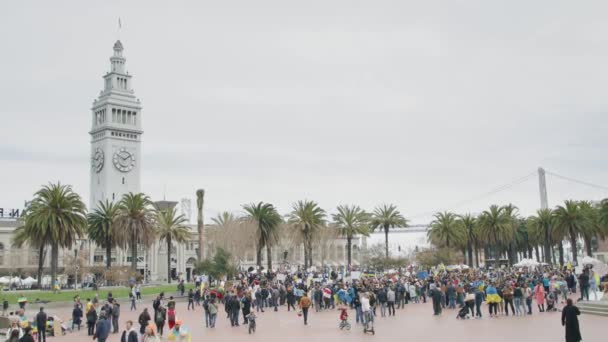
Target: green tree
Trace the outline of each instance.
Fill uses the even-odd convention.
[[[457,221],[457,215],[450,212],[443,212],[434,214],[434,220],[431,222],[429,231],[427,233],[427,237],[429,241],[437,245],[445,244],[446,247],[450,248],[450,242],[452,242],[452,248],[457,243],[464,239],[464,233]]]
[[[514,236],[512,218],[505,212],[505,208],[493,204],[489,209],[483,212],[478,219],[480,239],[484,241],[486,245],[491,246],[494,252],[494,257],[497,263],[506,241],[507,242],[512,240]],[[485,258],[488,258],[487,253]]]
[[[395,205],[391,204],[390,205],[384,204],[384,205],[376,207],[372,215],[370,225],[371,230],[374,230],[382,228],[385,234],[385,257],[389,258],[388,236],[390,228],[394,228],[396,227],[403,228],[407,227],[407,221],[399,211]]]
[[[470,214],[466,214],[464,215],[460,215],[457,222],[460,227],[460,231],[464,232],[464,236],[466,243],[466,248],[468,255],[468,265],[473,268],[473,250],[476,245],[476,231],[477,221],[476,217]]]
[[[208,275],[213,279],[220,279],[225,276],[230,277],[235,276],[238,272],[236,268],[231,261],[231,257],[230,253],[221,248],[217,248],[215,254],[212,259],[208,259],[198,263],[195,268],[195,272],[198,274],[204,274]]]
[[[585,243],[585,247],[586,255],[592,257],[593,248],[592,247],[593,241],[597,241],[598,238],[605,238],[604,228],[601,221],[601,212],[600,210],[601,206],[596,206],[589,201],[580,201],[579,204],[580,208],[583,213],[586,223],[581,231],[581,235]]]
[[[137,270],[138,244],[146,248],[152,245],[155,239],[154,210],[151,209],[152,203],[149,197],[142,193],[135,194],[129,193],[124,195],[119,204],[117,216],[114,222],[117,242],[120,246],[131,251],[131,269],[134,274]]]
[[[557,206],[554,211],[555,225],[556,230],[561,233],[562,236],[569,238],[572,251],[573,262],[578,263],[578,249],[577,244],[578,236],[584,231],[585,227],[588,223],[588,219],[585,215],[585,211],[580,208],[579,202],[568,200],[564,202],[564,206]]]
[[[224,228],[231,225],[236,223],[238,221],[236,216],[233,214],[226,211],[224,211],[216,216],[216,217],[211,219],[213,223],[217,225],[218,227],[222,227]]]
[[[515,246],[518,238],[517,234],[520,221],[518,215],[518,208],[512,204],[507,204],[509,205],[504,206],[504,213],[507,217],[509,222],[509,226],[512,236],[510,240],[505,240],[507,241],[506,246],[508,254],[509,265],[512,265],[516,263],[515,258],[516,260],[516,248]]]
[[[370,215],[358,206],[352,205],[341,205],[337,207],[337,213],[332,215],[332,218],[341,235],[347,239],[347,246],[348,266],[352,265],[352,239],[357,235],[369,236],[369,230]]]
[[[24,229],[21,231],[31,234],[35,234],[30,239],[36,238],[41,240],[39,244],[49,244],[51,247],[51,276],[53,281],[57,278],[59,251],[60,248],[71,248],[76,239],[83,237],[86,230],[86,211],[85,206],[79,195],[74,192],[71,186],[63,185],[59,183],[44,186],[36,193],[26,211]],[[37,248],[42,245],[34,244]]]
[[[166,242],[167,246],[167,270],[168,282],[171,283],[171,258],[172,244],[173,242],[180,243],[185,243],[192,237],[187,226],[187,219],[182,215],[178,215],[175,208],[160,210],[156,211],[156,234],[160,242]]]
[[[271,251],[272,245],[276,240],[277,230],[279,225],[283,221],[280,215],[273,205],[269,203],[260,202],[256,204],[254,203],[242,206],[246,213],[246,219],[252,221],[257,227],[258,240],[256,254],[258,268],[261,267],[262,251],[264,247],[266,247],[267,257],[267,264],[269,272],[272,268],[272,255]]]
[[[541,209],[537,211],[535,216],[530,217],[528,222],[529,226],[533,231],[535,236],[540,237],[542,242],[544,246],[544,260],[547,264],[551,264],[551,254],[552,238],[553,234],[552,231],[554,224],[554,217],[553,213],[551,209]]]
[[[117,247],[116,235],[113,231],[114,221],[116,219],[118,212],[118,206],[107,200],[105,202],[100,201],[97,207],[88,216],[88,238],[100,247],[105,249],[106,253],[106,269],[110,270],[111,266],[112,249]]]
[[[326,223],[326,212],[315,203],[317,202],[305,200],[306,201],[298,201],[292,205],[292,211],[288,217],[288,222],[294,226],[299,234],[302,238],[304,246],[304,254],[305,259],[304,268],[307,269],[312,266],[312,246],[314,238],[318,232]]]

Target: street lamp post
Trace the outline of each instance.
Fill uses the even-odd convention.
[[[78,249],[74,249],[74,260],[76,265],[75,266],[75,283],[74,287],[76,291],[78,288],[78,271],[79,267],[78,262]]]

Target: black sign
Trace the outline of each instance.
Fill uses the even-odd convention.
[[[20,217],[20,209],[14,209],[0,208],[0,218],[6,218],[4,217],[12,218],[16,218]]]

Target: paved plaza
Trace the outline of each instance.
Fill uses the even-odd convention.
[[[375,336],[363,334],[362,328],[354,323],[354,311],[349,311],[349,319],[353,325],[352,331],[339,331],[338,326],[339,311],[333,310],[316,313],[312,309],[309,319],[309,325],[304,326],[302,318],[297,316],[295,312],[287,312],[285,307],[280,308],[279,313],[268,310],[264,313],[259,313],[258,329],[254,336],[249,336],[245,326],[232,328],[222,309],[218,315],[216,329],[205,329],[202,307],[198,307],[194,312],[186,310],[186,303],[178,302],[177,307],[178,319],[182,319],[192,332],[192,341],[208,340],[237,341],[263,338],[269,341],[305,341],[310,342],[333,341],[331,342],[372,340],[385,341],[389,338],[397,338],[404,341],[414,338],[418,341],[432,342],[437,341],[466,342],[477,341],[505,342],[522,341],[564,341],[564,331],[560,324],[561,312],[541,313],[535,312],[532,317],[508,317],[490,318],[486,316],[487,306],[483,306],[485,318],[478,320],[456,320],[456,310],[445,310],[440,318],[433,316],[431,304],[408,304],[405,309],[397,310],[396,317],[376,318],[376,332]],[[608,321],[606,317],[583,315],[579,317],[583,341],[600,341],[605,338]],[[136,321],[144,303],[140,304],[137,312],[128,312],[128,302],[123,302],[120,322],[121,330],[126,320]],[[60,339],[67,341],[82,341],[87,339],[85,326],[81,331],[69,334]],[[58,309],[49,309],[49,313],[58,313],[63,317],[69,316],[69,307]],[[120,341],[120,334],[114,334],[107,340],[111,342]],[[147,307],[152,312],[151,300]]]

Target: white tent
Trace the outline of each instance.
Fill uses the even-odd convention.
[[[23,280],[23,284],[26,285],[30,286],[34,284],[35,282],[36,284],[36,279],[32,278],[33,277],[29,277]]]
[[[515,264],[513,265],[516,267],[535,267],[539,265],[540,264],[536,261],[531,259],[522,259],[522,260]]]
[[[11,279],[11,283],[21,284],[22,283],[22,279],[19,277],[15,277]]]
[[[9,284],[10,282],[10,278],[5,276],[1,277],[0,278],[0,284]]]

